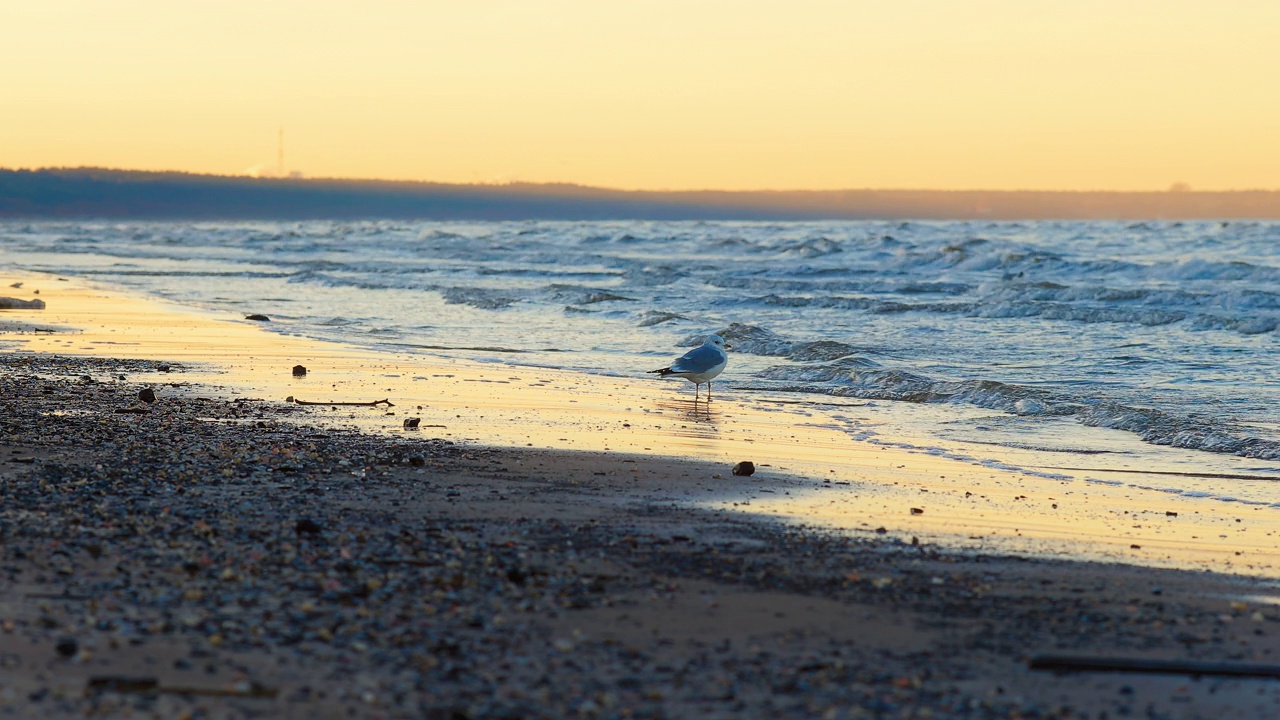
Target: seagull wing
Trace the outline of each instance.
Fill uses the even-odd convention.
[[[712,345],[704,345],[690,351],[673,362],[670,366],[670,371],[674,373],[680,373],[684,372],[697,373],[705,372],[724,361],[727,357],[723,351]]]

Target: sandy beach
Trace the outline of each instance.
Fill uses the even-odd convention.
[[[133,717],[726,718],[1263,718],[1280,714],[1276,679],[1218,676],[1216,672],[1280,670],[1277,521],[1268,507],[1209,508],[1175,496],[1155,507],[1118,484],[1076,484],[856,441],[827,427],[783,421],[768,397],[723,397],[695,406],[675,384],[367,352],[262,331],[261,323],[198,313],[46,275],[0,278],[39,291],[47,309],[3,311],[0,463],[0,713],[16,717]],[[1032,667],[1050,658],[1201,663],[1159,672],[1053,672]],[[848,412],[873,423],[882,413],[919,411],[849,402]],[[391,406],[301,405],[285,398],[320,403],[389,401]],[[751,478],[729,472],[742,459],[758,465]],[[1096,471],[1103,480],[1134,472],[1119,466]]]

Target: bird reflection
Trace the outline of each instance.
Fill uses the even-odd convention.
[[[678,398],[654,400],[654,410],[661,412],[665,416],[680,423],[678,426],[674,425],[668,428],[673,434],[682,436],[708,439],[717,437],[719,432],[718,424],[723,416],[714,404],[704,400]]]

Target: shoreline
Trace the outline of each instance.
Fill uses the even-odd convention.
[[[841,403],[833,413],[821,397],[808,404],[758,391],[735,392],[710,403],[694,403],[686,382],[606,375],[354,347],[287,335],[288,325],[249,321],[33,272],[21,277],[0,276],[3,285],[17,279],[49,304],[44,311],[6,311],[5,318],[57,331],[26,335],[2,334],[19,353],[89,355],[142,359],[160,357],[190,365],[185,378],[222,398],[354,402],[393,401],[394,407],[309,407],[311,419],[390,436],[404,435],[403,420],[418,417],[423,433],[482,446],[615,453],[648,464],[661,457],[702,460],[721,465],[695,483],[668,482],[670,500],[685,505],[822,526],[863,536],[883,527],[891,538],[927,542],[978,554],[1011,554],[1280,577],[1280,510],[1266,505],[1223,501],[1248,484],[1247,496],[1266,497],[1274,481],[1265,476],[1196,480],[1197,493],[1166,492],[1161,474],[1141,473],[1122,454],[1067,473],[1035,468],[1037,457],[1017,448],[990,447],[990,453],[893,434],[902,417],[956,412],[982,418],[988,411],[886,402]],[[751,460],[759,469],[751,479],[709,483],[740,460]],[[1171,477],[1196,468],[1185,461],[1156,469]],[[302,378],[290,372],[299,363],[310,369]],[[159,394],[184,394],[177,386]]]
[[[1280,705],[1280,690],[1261,680],[1097,673],[1057,675],[1028,669],[1028,659],[1045,654],[1275,664],[1280,655],[1280,607],[1267,582],[1237,575],[1025,557],[953,548],[905,527],[851,534],[775,522],[760,514],[688,502],[690,493],[730,497],[744,488],[722,460],[748,445],[757,459],[778,442],[729,401],[716,435],[644,433],[631,440],[638,449],[658,436],[710,457],[704,461],[647,455],[586,437],[575,447],[521,447],[518,423],[505,448],[473,442],[475,424],[392,434],[404,416],[321,410],[279,402],[279,387],[360,398],[379,385],[326,370],[297,386],[288,377],[259,385],[262,400],[219,395],[219,374],[199,365],[201,329],[166,319],[134,345],[89,343],[92,334],[39,337],[40,351],[4,354],[0,488],[0,651],[7,671],[0,685],[0,713],[52,717],[133,711],[161,716],[270,714],[287,717],[1011,717],[1113,717],[1144,710],[1171,717],[1264,717]],[[540,412],[587,415],[588,431],[622,425],[592,399],[603,387],[615,403],[626,386],[608,379],[526,378],[490,367],[491,377],[451,378],[485,391],[465,400],[488,424],[528,416],[503,414],[533,379],[561,399]],[[809,458],[802,455],[791,468],[765,468],[749,488],[800,492]],[[896,459],[928,459],[876,449],[862,459],[884,465],[885,486],[938,471],[888,467]],[[283,348],[242,362],[275,362],[304,345],[272,335]],[[127,351],[126,359],[89,358],[86,350]],[[136,399],[144,386],[161,396],[152,407]],[[304,363],[319,368],[339,360],[310,354]],[[726,437],[729,430],[751,430],[754,443]]]

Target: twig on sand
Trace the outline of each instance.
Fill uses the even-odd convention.
[[[369,407],[381,405],[385,405],[389,407],[394,407],[394,404],[390,403],[388,399],[365,402],[313,402],[296,399],[291,401],[299,405],[315,405],[338,406],[362,406]]]
[[[1028,663],[1030,669],[1063,672],[1120,672],[1154,674],[1180,674],[1194,676],[1252,677],[1280,678],[1280,665],[1193,661],[1189,660],[1160,660],[1136,658],[1114,658],[1091,656],[1070,657],[1045,655],[1031,658]]]

